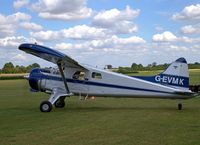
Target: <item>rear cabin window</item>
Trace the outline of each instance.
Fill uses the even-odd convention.
[[[85,72],[79,71],[78,71],[74,73],[72,77],[73,79],[84,80],[85,78]]]
[[[97,79],[102,79],[102,77],[101,73],[93,72],[92,74],[92,78]]]

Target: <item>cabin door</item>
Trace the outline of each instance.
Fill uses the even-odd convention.
[[[89,91],[88,79],[86,78],[85,77],[85,72],[81,71],[76,71],[78,72],[75,72],[72,78],[73,78],[73,81],[72,86],[71,86],[73,91],[80,94],[80,95],[82,94],[87,95]]]

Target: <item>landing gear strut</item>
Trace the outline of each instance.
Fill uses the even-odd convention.
[[[182,110],[182,103],[179,103],[178,106],[178,110]]]
[[[42,103],[41,101],[40,107],[40,111],[43,112],[51,112],[51,111],[53,107],[54,106],[50,103],[52,102],[47,101],[43,101]],[[65,100],[64,102],[65,97],[62,97],[58,99],[54,104],[55,107],[58,108],[64,108],[65,106]]]
[[[53,106],[53,104],[54,104],[56,108],[62,108],[66,105],[65,104],[64,100],[66,96],[70,96],[71,94],[68,87],[67,83],[62,67],[62,61],[58,61],[57,64],[63,81],[64,82],[65,90],[64,90],[61,88],[57,87],[53,88],[49,99],[48,101],[43,101],[40,106],[41,113],[42,112],[50,112],[52,110]]]

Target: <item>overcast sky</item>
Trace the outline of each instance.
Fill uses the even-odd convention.
[[[17,49],[20,44],[25,42],[32,43],[36,43],[47,46],[62,52],[83,63],[101,67],[107,64],[115,66],[129,66],[134,62],[146,65],[153,62],[162,63],[168,63],[180,57],[185,57],[188,62],[200,62],[200,4],[199,0],[136,0],[59,0],[14,0],[2,0],[0,6],[0,68],[7,62],[11,61],[16,65],[27,65],[36,62],[43,66],[50,66],[51,64],[43,60],[22,52]]]

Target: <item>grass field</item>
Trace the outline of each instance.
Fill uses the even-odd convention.
[[[180,111],[176,110],[178,101],[174,100],[144,99],[130,99],[98,98],[95,100],[80,101],[77,97],[66,98],[66,107],[63,109],[55,109],[50,113],[41,113],[39,110],[39,105],[42,100],[48,99],[48,95],[41,93],[30,93],[28,83],[24,80],[0,80],[0,145],[59,145],[63,144],[70,145],[200,145],[200,100],[199,98],[183,101],[183,105],[184,109]],[[194,71],[192,75],[192,83],[196,82],[198,77],[199,71]]]
[[[8,80],[19,79],[23,79],[26,74],[27,76],[27,73],[15,74],[1,74],[0,72],[0,80]]]

